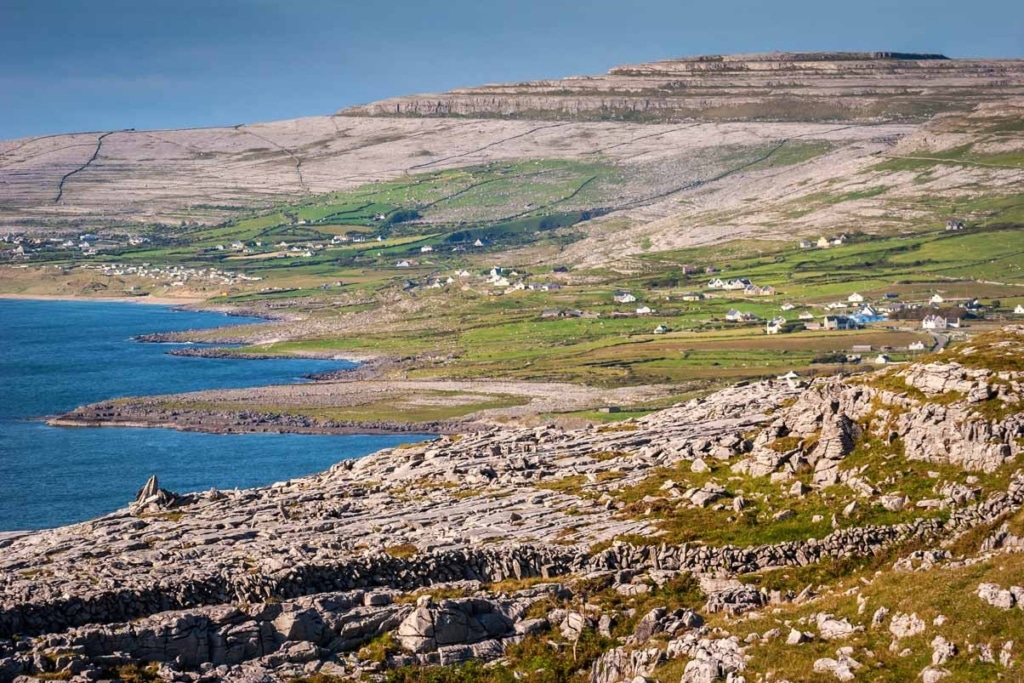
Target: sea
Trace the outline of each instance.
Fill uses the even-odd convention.
[[[176,345],[136,342],[136,335],[261,322],[258,318],[228,317],[218,313],[183,311],[166,306],[116,302],[17,300],[0,300],[0,531],[43,529],[86,520],[126,506],[151,475],[157,475],[161,487],[178,493],[259,486],[323,471],[340,460],[356,458],[384,448],[431,438],[422,434],[378,435],[203,434],[156,428],[84,428],[48,426],[43,420],[87,403],[118,397],[301,382],[306,374],[351,367],[347,361],[304,359],[250,360],[172,356],[166,352]]]

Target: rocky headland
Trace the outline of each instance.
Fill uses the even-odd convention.
[[[1016,667],[1013,646],[952,630],[980,610],[1014,610],[1024,593],[1011,579],[979,582],[987,559],[1021,546],[1016,519],[1024,499],[1024,478],[1016,468],[1024,442],[1024,327],[987,334],[914,364],[856,377],[758,383],[724,390],[637,419],[576,429],[553,426],[482,428],[339,463],[325,473],[257,489],[174,494],[149,481],[129,507],[96,520],[58,529],[0,535],[0,680],[75,679],[280,681],[305,677],[397,679],[407,667],[482,662],[532,680],[528,663],[541,653],[595,683],[672,676],[685,682],[767,680],[766,652],[809,656],[824,680],[870,680],[868,657],[880,671],[911,666],[928,681],[975,663],[1001,671]],[[805,579],[806,573],[873,563],[898,583],[907,571],[924,581],[935,572],[975,571],[963,612],[925,621],[906,599],[879,598],[888,582],[868,573],[842,587]]]

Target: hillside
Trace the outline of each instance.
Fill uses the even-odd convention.
[[[563,234],[586,239],[562,258],[593,265],[615,262],[624,255],[714,243],[737,237],[785,238],[825,231],[893,232],[920,229],[946,220],[950,207],[973,220],[980,212],[957,204],[965,198],[1017,196],[1022,171],[1020,119],[1024,64],[1021,60],[962,60],[889,53],[780,54],[698,57],[614,68],[607,75],[473,88],[435,96],[414,96],[346,109],[335,115],[222,128],[157,131],[102,131],[0,142],[0,231],[71,235],[87,232],[195,241],[187,226],[230,226],[257,217],[262,230],[293,227],[297,217],[331,227],[363,224],[375,215],[419,215],[420,234],[451,233],[527,219],[580,226]],[[380,183],[401,191],[384,202],[372,196]],[[338,211],[303,212],[302,208],[335,202],[342,204]],[[945,199],[941,207],[928,202],[937,192]],[[352,210],[378,203],[368,214]],[[311,234],[330,240],[330,229]]]
[[[106,517],[62,529],[5,535],[0,541],[0,679],[18,676],[237,681],[382,677],[395,681],[423,679],[425,664],[447,666],[429,680],[618,682],[642,675],[663,681],[794,680],[885,680],[996,680],[1019,669],[1020,620],[1007,614],[1019,601],[1022,486],[1018,465],[1024,429],[1020,411],[1024,328],[1010,327],[909,365],[851,379],[825,378],[804,384],[770,381],[730,389],[613,425],[585,428],[494,428],[390,450],[339,464],[323,474],[252,490],[177,495],[149,482],[132,505]]]

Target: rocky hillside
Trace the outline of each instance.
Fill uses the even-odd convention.
[[[616,67],[603,76],[588,76],[464,88],[441,94],[400,97],[342,110],[342,115],[508,117],[543,119],[629,120],[643,122],[692,120],[881,121],[921,120],[941,111],[966,110],[977,104],[1024,94],[1024,65],[1018,60],[951,60],[939,55],[882,52],[866,53],[774,53],[747,55],[709,55]]]
[[[551,210],[583,209],[609,213],[573,258],[607,260],[649,242],[658,250],[745,236],[776,237],[811,230],[849,229],[869,220],[865,229],[888,229],[918,215],[907,209],[924,193],[938,190],[955,197],[963,187],[1019,185],[1019,165],[988,154],[964,156],[962,148],[998,132],[999,154],[1020,150],[1019,132],[1013,125],[1024,88],[1024,60],[949,60],[933,56],[880,54],[785,54],[691,58],[616,68],[604,76],[485,86],[439,95],[415,96],[343,110],[336,115],[218,128],[153,131],[100,131],[0,141],[0,230],[80,233],[106,229],[188,237],[180,224],[214,224],[328,192],[352,190],[368,183],[499,162],[554,160],[606,165],[602,172],[616,182],[595,183],[589,203],[578,206],[559,196]],[[903,152],[897,142],[919,136],[908,152],[942,151],[937,174],[917,186],[886,173],[860,180],[885,155]],[[958,134],[959,155],[950,156],[921,125],[936,113],[983,111]],[[508,201],[474,218],[485,221],[507,218],[509,206],[545,206],[553,200],[524,180]],[[622,218],[634,234],[626,236],[606,228],[608,221],[620,227]],[[890,195],[875,199],[877,187]],[[466,216],[443,214],[449,222]]]
[[[423,665],[442,666],[451,681],[566,680],[614,683],[640,676],[661,681],[780,680],[875,680],[874,671],[893,680],[992,680],[1020,666],[1013,643],[1024,631],[1006,612],[1023,600],[1020,558],[1005,552],[1021,544],[1024,482],[1016,466],[1024,445],[1024,327],[986,334],[917,363],[861,376],[739,386],[637,419],[584,429],[502,428],[445,437],[340,463],[324,474],[253,490],[174,494],[150,481],[126,509],[80,525],[0,537],[0,680],[73,679],[277,681],[372,677],[394,681],[424,680]]]

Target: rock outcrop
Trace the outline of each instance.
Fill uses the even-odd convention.
[[[692,573],[702,577],[703,613],[733,618],[781,601],[782,595],[728,578],[778,567],[802,567],[828,559],[863,557],[903,543],[930,544],[982,525],[994,525],[983,548],[1014,547],[1018,540],[999,521],[1024,506],[1024,476],[1010,471],[1024,437],[1020,371],[984,371],[960,349],[941,362],[925,362],[867,377],[818,379],[807,386],[768,382],[736,387],[619,424],[584,428],[493,428],[389,450],[337,465],[325,473],[253,490],[171,494],[151,478],[128,509],[65,528],[0,536],[0,637],[0,682],[22,674],[98,675],[111,667],[152,662],[163,678],[193,682],[209,675],[232,680],[279,679],[315,671],[356,677],[372,666],[432,665],[499,658],[511,644],[550,632],[573,644],[592,632],[611,639],[619,613],[598,611],[565,585],[574,580],[608,581],[617,598],[648,595],[674,577]],[[591,681],[607,683],[649,674],[663,660],[686,657],[682,680],[699,681],[743,675],[743,643],[709,629],[694,609],[657,606],[635,615],[635,627],[591,665]],[[746,546],[666,542],[652,511],[661,506],[695,515],[742,516],[765,497],[748,484],[770,478],[787,504],[762,510],[759,524],[791,524],[801,499],[846,491],[846,520],[872,505],[903,521],[884,525],[832,521],[832,531],[815,537]],[[957,470],[956,480],[935,479],[933,500],[888,489],[894,479],[869,478],[874,448],[883,464],[894,457]],[[865,627],[824,612],[791,629],[787,642],[843,641]],[[878,608],[871,623],[899,640],[932,633],[922,617]],[[1021,606],[1024,591],[982,582],[976,597],[1002,610]],[[835,657],[818,658],[815,669],[843,681],[857,674],[859,662],[842,647]],[[951,559],[948,550],[916,550],[894,564],[894,571],[922,571]],[[359,649],[384,636],[396,644],[381,662],[359,655]],[[932,637],[934,668],[946,664],[956,647]],[[996,341],[1002,349],[1021,344],[1024,328],[1007,328]],[[659,494],[644,496],[638,513],[622,495],[632,487]],[[971,472],[990,472],[1001,487],[986,489]],[[508,580],[517,588],[505,594],[489,588]],[[614,540],[623,535],[650,539],[647,544]],[[460,597],[434,596],[458,586]]]

